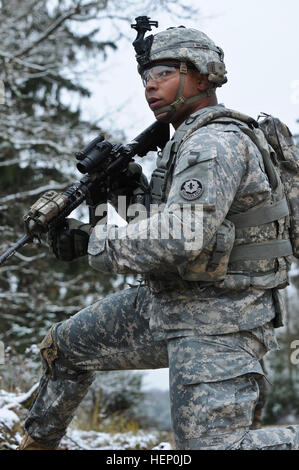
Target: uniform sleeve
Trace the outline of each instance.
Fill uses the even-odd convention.
[[[89,248],[89,262],[92,267],[105,272],[124,273],[143,273],[172,271],[181,264],[194,260],[209,242],[225,218],[234,199],[247,165],[248,150],[240,132],[220,132],[209,128],[201,129],[193,133],[180,148],[174,165],[172,182],[166,204],[155,213],[151,213],[149,218],[131,223],[124,227],[97,226],[90,237]]]

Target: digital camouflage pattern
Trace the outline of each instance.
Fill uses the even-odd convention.
[[[41,350],[45,370],[36,399],[25,423],[25,428],[31,437],[42,444],[54,447],[59,443],[77,407],[87,391],[96,370],[169,368],[172,423],[177,449],[299,449],[299,427],[254,430],[253,416],[256,407],[260,405],[260,395],[264,374],[260,362],[268,351],[277,348],[273,323],[282,311],[276,289],[232,284],[230,288],[208,281],[191,282],[181,278],[191,265],[198,273],[196,261],[205,249],[209,250],[218,229],[224,222],[228,213],[244,212],[251,208],[268,204],[271,199],[271,190],[264,170],[262,157],[250,139],[234,124],[216,123],[193,132],[180,148],[175,162],[164,160],[162,154],[158,159],[158,165],[165,169],[165,187],[158,201],[166,205],[149,217],[119,228],[97,225],[89,240],[89,259],[91,266],[105,272],[142,274],[146,285],[125,290],[109,296],[54,327],[42,343]],[[255,241],[276,237],[275,225],[270,223],[261,229],[236,236]],[[183,228],[190,225],[194,228],[201,226],[200,236],[195,241],[187,230],[179,236],[162,237],[170,227]],[[256,269],[262,272],[273,269],[273,260],[256,263]],[[192,199],[193,184],[185,184],[192,180],[198,181],[203,189]],[[184,203],[191,209],[186,214],[181,210]],[[185,199],[186,193],[191,196],[191,200]]]
[[[278,119],[271,116],[264,115],[265,119],[260,124],[260,126],[265,133],[269,143],[275,151],[277,158],[277,164],[280,170],[280,174],[284,185],[290,209],[290,231],[294,254],[299,259],[299,206],[298,202],[299,186],[299,150],[295,143],[292,135],[287,126]]]
[[[207,124],[218,122],[227,125],[237,125],[240,129],[251,141],[250,150],[256,153],[257,148],[263,150],[263,169],[270,178],[271,192],[271,199],[248,210],[235,211],[232,207],[228,212],[227,218],[218,229],[210,248],[205,247],[205,251],[209,250],[209,255],[203,252],[193,264],[188,263],[187,269],[180,275],[188,280],[223,280],[218,286],[232,288],[244,288],[250,285],[261,288],[284,287],[288,284],[287,273],[291,263],[292,247],[290,243],[288,202],[285,198],[285,190],[290,204],[296,207],[295,194],[298,183],[298,176],[295,176],[295,168],[292,167],[292,177],[287,170],[280,171],[283,180],[288,176],[287,184],[282,185],[277,168],[271,163],[270,155],[273,151],[261,130],[256,128],[257,122],[251,118],[238,112],[227,109],[220,105],[208,108],[193,115],[179,129],[174,138],[183,143],[190,138],[191,134]],[[200,157],[195,150],[190,152],[189,163],[196,164],[197,159],[207,160],[207,157],[200,152]],[[240,251],[245,245],[252,247],[250,252],[244,256],[240,256]],[[284,254],[278,254],[279,249],[277,245],[282,243],[285,245]],[[298,225],[297,208],[290,219],[297,219],[297,231]],[[258,247],[262,247],[260,259],[259,260],[256,251]],[[271,246],[270,255],[266,253],[266,247],[270,242]],[[272,267],[267,261],[267,257],[271,259]],[[276,229],[277,223],[279,227],[278,233]],[[275,263],[279,264],[279,268],[275,267]],[[297,163],[293,160],[293,166]],[[296,231],[292,234],[296,237]]]
[[[175,59],[180,61],[193,63],[200,72],[209,76],[209,80],[219,86],[227,82],[225,66],[223,61],[224,55],[223,50],[214,43],[205,33],[191,28],[179,27],[174,27],[158,33],[154,35],[149,57],[150,62],[167,59]]]
[[[284,258],[263,260],[238,261],[227,266],[230,252],[234,244],[261,242],[277,238],[276,221],[262,226],[236,230],[236,235],[232,226],[226,218],[227,214],[245,212],[252,208],[267,206],[271,203],[271,190],[261,155],[251,140],[235,124],[215,123],[197,130],[188,137],[179,148],[176,161],[165,164],[164,151],[157,163],[159,171],[166,166],[166,176],[165,191],[160,201],[153,198],[153,202],[165,202],[164,210],[147,219],[120,228],[101,226],[96,227],[90,239],[89,248],[90,264],[100,271],[143,274],[152,289],[163,292],[163,297],[173,304],[174,312],[181,308],[171,296],[168,287],[170,280],[176,291],[185,291],[186,285],[181,280],[202,280],[196,294],[191,297],[193,315],[183,319],[181,314],[171,316],[172,322],[161,310],[160,318],[152,317],[152,324],[158,324],[161,331],[181,328],[185,323],[199,327],[202,334],[209,334],[236,331],[240,329],[251,329],[272,319],[275,315],[271,288],[284,287],[287,283],[288,260]],[[209,264],[215,251],[219,226],[221,231],[223,271],[219,281],[213,282],[215,267]],[[182,194],[181,187],[191,179],[199,181],[204,189],[195,200],[187,201]],[[194,226],[193,236],[200,245],[193,250],[192,236],[184,237],[185,226]],[[193,117],[218,110],[223,113],[224,106],[219,106],[199,110]],[[163,239],[162,234],[167,232],[167,227],[174,227],[182,236],[175,238],[170,231],[168,239]],[[279,221],[279,237],[285,236],[285,219]],[[182,211],[182,207],[187,205],[191,211]],[[181,135],[179,127],[175,135]],[[239,316],[240,308],[244,314]]]
[[[148,309],[150,301],[149,290],[142,287],[128,289],[109,296],[78,313],[69,319],[52,327],[48,334],[41,344],[41,351],[44,367],[44,372],[36,399],[25,423],[25,428],[33,439],[43,444],[53,447],[57,446],[76,410],[93,380],[95,370],[148,369],[168,367],[167,349],[164,342],[158,342],[153,340],[148,324]]]
[[[37,396],[25,423],[26,430],[36,442],[52,447],[57,446],[80,403],[92,382],[95,370],[148,369],[169,367],[170,377],[170,392],[172,420],[177,449],[201,449],[210,448],[223,449],[256,446],[263,448],[275,443],[285,447],[294,444],[295,428],[275,431],[273,439],[269,441],[269,430],[262,435],[250,430],[253,426],[254,409],[258,401],[259,385],[263,372],[259,361],[268,350],[276,347],[272,324],[268,323],[251,331],[224,335],[201,335],[193,331],[191,336],[174,337],[168,340],[158,341],[152,336],[149,324],[148,311],[152,301],[152,293],[148,287],[127,289],[107,297],[80,312],[69,319],[52,327],[41,346],[41,351],[44,362],[44,373]]]

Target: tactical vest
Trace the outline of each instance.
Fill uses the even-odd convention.
[[[251,139],[261,153],[271,189],[271,205],[267,201],[263,207],[253,208],[244,213],[234,214],[228,213],[227,217],[218,229],[211,242],[203,249],[195,260],[179,266],[178,270],[181,278],[187,281],[197,281],[208,282],[222,288],[241,289],[251,286],[267,289],[274,288],[284,288],[288,283],[288,273],[292,259],[293,252],[289,234],[289,210],[283,186],[279,174],[272,162],[270,154],[271,148],[257,122],[253,119],[238,112],[227,109],[222,106],[215,106],[190,116],[177,130],[158,157],[156,170],[152,173],[151,184],[152,203],[156,204],[165,203],[171,186],[172,174],[178,151],[183,142],[196,130],[211,123],[235,124]],[[252,244],[252,239],[259,240]]]

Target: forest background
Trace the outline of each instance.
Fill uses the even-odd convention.
[[[30,206],[48,189],[61,191],[81,177],[76,168],[74,154],[100,132],[113,142],[127,142],[154,121],[146,106],[131,44],[136,35],[130,26],[136,16],[145,14],[159,21],[159,30],[181,24],[203,30],[225,50],[230,82],[219,92],[220,102],[256,117],[261,110],[278,116],[288,125],[294,134],[298,135],[299,71],[294,24],[299,18],[299,8],[295,1],[288,0],[282,9],[280,2],[266,0],[262,6],[254,0],[240,10],[239,1],[229,0],[224,8],[221,1],[213,1],[209,11],[203,1],[179,0],[126,1],[106,0],[93,1],[43,0],[0,0],[0,253],[23,235],[22,218]],[[0,269],[0,339],[5,347],[5,363],[0,366],[0,389],[13,393],[27,392],[36,383],[39,370],[37,346],[52,323],[62,320],[102,297],[135,282],[132,276],[109,276],[93,272],[84,258],[68,264],[55,260],[43,239],[40,246],[27,246]],[[100,373],[76,418],[82,429],[135,430],[147,426],[166,431],[170,430],[167,371],[143,375],[130,372]],[[287,308],[286,326],[278,331],[281,350],[268,356],[266,366],[271,384],[263,417],[264,424],[270,424],[298,422],[299,394],[297,357],[294,350],[299,339],[298,313],[299,271],[295,262],[291,274],[291,286],[283,292]],[[155,165],[155,156],[151,155],[141,162],[148,177]],[[86,221],[88,211],[82,206],[76,213],[76,217]]]

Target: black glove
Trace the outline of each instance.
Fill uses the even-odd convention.
[[[48,235],[48,242],[50,247],[53,251],[57,259],[65,261],[71,261],[75,259],[86,255],[87,251],[91,225],[82,222],[72,218],[68,218],[64,227],[51,230]]]
[[[124,171],[114,180],[111,179],[109,189],[109,197],[115,198],[119,195],[131,196],[134,190],[138,187],[140,182],[140,178],[142,174],[142,167],[138,164],[134,162],[130,162],[127,169]]]
[[[122,173],[118,177],[115,181],[111,181],[108,194],[109,200],[114,207],[117,208],[118,196],[127,196],[127,206],[128,206],[137,202],[144,204],[144,194],[150,193],[149,185],[146,177],[142,172],[142,167],[135,162],[130,162],[127,169]]]

